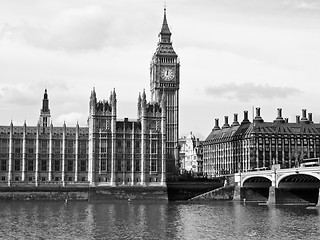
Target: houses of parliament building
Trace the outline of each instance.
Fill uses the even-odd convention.
[[[68,127],[64,124],[60,127],[52,126],[48,93],[45,89],[38,125],[29,127],[25,122],[22,126],[14,126],[12,122],[9,126],[0,126],[0,185],[18,186],[20,184],[30,184],[34,186],[46,185],[58,183],[64,185],[82,183],[89,183],[93,186],[166,186],[166,177],[177,171],[178,161],[178,119],[179,105],[180,65],[178,57],[172,46],[171,34],[166,17],[166,9],[164,9],[164,16],[157,47],[150,64],[150,83],[151,101],[147,101],[145,90],[139,94],[137,104],[137,119],[133,120],[126,118],[121,120],[117,119],[117,98],[115,90],[111,91],[109,99],[101,101],[97,99],[95,88],[90,92],[88,125],[81,128],[78,124],[74,127]]]

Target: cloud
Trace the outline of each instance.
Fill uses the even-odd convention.
[[[232,99],[236,99],[242,101],[248,101],[252,99],[263,99],[284,98],[291,96],[289,95],[299,94],[301,91],[298,89],[290,87],[281,87],[269,86],[268,84],[262,85],[256,85],[252,83],[246,83],[237,85],[233,83],[224,84],[219,86],[213,87],[206,87],[206,94],[211,95],[217,97]]]
[[[291,5],[295,8],[299,9],[310,10],[318,10],[320,9],[320,5],[319,1],[311,0],[289,0],[285,1],[286,4]]]
[[[1,102],[0,106],[5,104],[16,105],[25,105],[25,106],[34,104],[37,101],[36,96],[32,95],[29,91],[31,87],[23,84],[20,84],[15,86],[5,85],[0,86],[0,98]]]
[[[45,86],[43,82],[31,83],[7,84],[0,84],[0,107],[5,105],[18,106],[29,106],[35,104],[40,103],[41,99],[39,99],[39,95],[43,94],[44,88],[48,88],[51,90],[55,89],[60,92],[67,91],[69,89],[66,83],[59,81],[52,81],[45,82]]]
[[[54,50],[70,51],[71,52],[76,51],[99,50],[107,46],[110,37],[109,35],[111,22],[105,9],[99,6],[88,6],[83,8],[66,10],[58,15],[48,23],[41,24],[37,23],[33,23],[26,21],[16,26],[5,23],[0,30],[0,38],[6,38],[23,40],[25,42],[30,45],[47,49]]]
[[[85,120],[87,117],[88,116],[80,112],[69,112],[71,113],[61,115],[54,119],[57,125],[61,125],[65,122],[67,126],[75,126],[78,121],[80,125],[85,125]]]
[[[81,2],[76,1],[76,4],[61,3],[57,6],[50,9],[50,5],[46,4],[36,7],[26,13],[19,15],[12,14],[13,17],[5,19],[6,22],[2,23],[0,17],[0,38],[15,40],[21,43],[26,43],[31,46],[48,50],[72,53],[94,51],[99,51],[112,48],[119,48],[136,43],[143,45],[147,42],[146,38],[150,41],[151,36],[145,37],[145,33],[150,34],[154,29],[154,21],[150,19],[155,19],[155,14],[150,9],[152,5],[139,6],[135,3],[127,1],[123,2],[119,1],[111,3],[107,2],[101,2],[96,4],[89,1]],[[156,37],[157,32],[151,37]],[[38,15],[36,12],[42,12]]]

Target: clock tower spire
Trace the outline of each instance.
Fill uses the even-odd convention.
[[[166,7],[164,9],[164,14],[162,26],[159,35],[159,41],[157,47],[150,64],[150,79],[151,101],[160,103],[164,98],[166,103],[166,125],[167,123],[166,132],[166,156],[167,176],[170,180],[170,175],[174,174],[178,169],[178,140],[179,118],[179,96],[180,74],[180,63],[177,55],[173,48],[171,40],[171,32],[168,25]]]
[[[171,34],[167,21],[166,16],[166,6],[164,9],[164,17],[162,26],[161,30],[159,34],[160,40],[160,42],[170,42]]]

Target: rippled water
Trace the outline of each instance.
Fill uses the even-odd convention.
[[[0,239],[136,239],[260,239],[319,239],[320,233],[320,219],[319,210],[315,209],[309,210],[302,206],[273,206],[243,205],[239,203],[225,202],[201,203],[162,203],[134,202],[130,203],[124,202],[104,203],[70,202],[66,205],[62,202],[0,202]]]

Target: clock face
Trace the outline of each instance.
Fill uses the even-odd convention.
[[[171,68],[164,68],[161,72],[161,76],[164,80],[169,81],[173,80],[174,76],[175,76],[174,74],[174,70]]]

